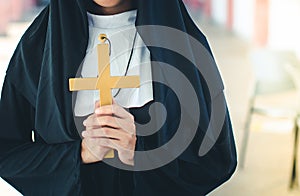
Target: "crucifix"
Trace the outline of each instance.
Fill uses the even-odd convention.
[[[140,85],[140,80],[139,76],[111,76],[110,71],[110,59],[109,44],[105,43],[107,39],[108,41],[106,34],[100,34],[99,39],[101,43],[97,45],[98,55],[98,78],[69,78],[69,91],[92,90],[99,90],[100,94],[100,100],[99,98],[100,107],[106,105],[112,105],[112,96],[111,89],[132,88],[138,88]],[[114,151],[112,149],[104,158],[114,158]]]

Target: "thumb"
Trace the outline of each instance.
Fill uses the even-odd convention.
[[[95,103],[95,108],[96,110],[99,106],[100,108],[100,101],[98,99]]]

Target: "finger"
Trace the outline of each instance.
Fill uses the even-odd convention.
[[[134,134],[129,134],[121,130],[108,129],[104,128],[106,129],[88,130],[84,131],[82,134],[85,140],[86,139],[108,139],[116,141],[118,145],[121,148],[118,148],[119,150],[132,149],[130,150],[135,149],[136,139],[136,135]]]
[[[114,140],[109,138],[96,138],[93,143],[93,145],[100,146],[113,149],[117,150],[119,148],[117,142],[112,142],[116,140]]]
[[[97,100],[95,103],[95,109],[99,107],[100,107],[100,100]],[[114,99],[112,100],[112,104],[116,103]]]
[[[126,146],[125,148],[123,144],[120,140],[115,140],[107,138],[100,138],[98,139],[97,140],[97,145],[104,147],[113,149],[118,151],[119,152],[130,151],[134,151],[134,148],[129,148]]]
[[[102,127],[113,127],[111,128],[119,129],[120,127],[119,125],[121,124],[117,121],[119,121],[117,117],[109,116],[100,116],[96,118],[97,123]]]
[[[94,127],[99,126],[99,125],[95,123],[99,123],[95,121],[96,117],[96,115],[92,114],[94,115],[91,115],[83,121],[83,125],[86,127]]]
[[[89,152],[92,152],[94,148],[95,149],[97,146],[97,139],[93,138],[85,138],[81,141],[84,142],[85,146]]]
[[[95,108],[96,110],[99,106],[100,108],[100,101],[98,99],[95,103]]]
[[[121,107],[113,98],[113,106],[112,104],[113,108],[112,106],[113,111],[117,111],[115,113],[116,116],[119,116],[125,119],[128,118],[128,119],[132,119],[134,122],[134,118],[132,114],[128,112],[125,108]]]
[[[100,108],[100,100],[97,100],[95,103],[95,111],[99,106]],[[116,101],[115,100],[114,98],[112,101],[112,105],[116,104],[117,105],[118,105]]]
[[[117,140],[110,139],[106,138],[96,138],[91,144],[93,147],[93,149],[98,147],[102,148],[111,149],[117,150],[118,152],[119,157],[122,162],[129,165],[134,165],[134,164],[135,144],[128,147],[125,147],[123,146],[121,141]]]
[[[82,136],[85,138],[108,138],[112,139],[121,140],[132,139],[133,135],[126,132],[122,130],[107,128],[101,128],[99,129],[92,129],[90,130],[88,129],[82,132]]]
[[[90,129],[104,127],[111,127],[116,129],[120,129],[124,130],[129,133],[135,133],[136,131],[136,129],[134,121],[126,119],[119,118],[114,116],[101,116],[91,115],[85,120],[84,120],[83,124],[86,128]]]
[[[83,121],[83,125],[86,127],[91,127],[95,128],[100,127],[99,122],[98,124],[99,120],[98,122],[97,117],[95,114],[93,114],[91,115]]]
[[[107,115],[116,116],[120,118],[126,119],[130,119],[130,120],[134,121],[134,119],[133,115],[128,112],[122,107],[116,104],[112,104],[114,105],[109,105],[100,107],[95,110],[95,114],[100,115]]]
[[[96,143],[98,142],[97,139],[91,138],[86,138],[82,141],[85,145],[86,150],[88,150],[88,152],[91,153],[89,154],[95,158],[100,159],[102,158],[97,154],[99,153],[95,153],[95,149],[99,148],[99,145]]]
[[[134,159],[135,151],[133,147],[133,149],[129,149],[123,148],[120,144],[119,146],[118,141],[106,140],[101,140],[99,144],[106,148],[110,148],[114,149],[118,151],[119,160],[125,164],[133,166],[134,164]]]
[[[117,122],[120,120],[116,117],[110,116],[99,116],[93,115],[95,116],[92,116],[83,121],[83,125],[86,127],[93,128],[102,127],[106,127],[106,126],[114,128],[120,128],[119,124],[121,123]]]
[[[136,131],[135,123],[132,122],[126,119],[123,119],[111,116],[99,116],[101,117],[97,117],[98,123],[99,126],[100,124],[100,127],[109,127],[117,129],[123,130],[129,133],[135,133]]]

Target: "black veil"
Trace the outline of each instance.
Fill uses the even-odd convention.
[[[199,156],[199,149],[204,138],[211,118],[212,108],[211,104],[215,98],[220,97],[224,100],[223,91],[223,84],[213,59],[212,53],[205,37],[193,22],[181,0],[138,0],[138,12],[136,26],[141,37],[150,50],[153,61],[170,64],[182,72],[189,80],[194,88],[198,98],[201,115],[199,122],[199,128],[191,144],[179,157],[175,165],[171,163],[174,170],[167,166],[149,172],[136,172],[136,185],[141,191],[152,184],[147,185],[147,181],[153,181],[158,173],[171,179],[192,195],[204,195],[230,178],[236,167],[236,153],[232,130],[228,113],[225,107],[225,117],[221,132],[216,138],[215,145],[203,156]],[[89,38],[85,0],[51,0],[50,4],[42,11],[22,37],[11,60],[7,71],[6,80],[16,88],[18,92],[34,108],[34,123],[32,127],[46,144],[61,144],[71,142],[78,142],[80,138],[74,122],[72,107],[72,94],[69,90],[68,79],[75,77],[80,64],[84,58]],[[170,125],[171,121],[177,118],[181,111],[176,105],[180,104],[173,93],[164,85],[155,83],[154,88],[155,100],[164,104],[171,116],[167,122],[156,135],[146,138],[139,137],[137,146],[138,150],[147,150],[164,145],[175,133],[167,129],[173,126],[178,126],[175,120],[174,125]],[[145,25],[162,26],[174,29],[187,34],[180,37],[175,38],[164,32],[157,32],[157,28],[138,28]],[[193,59],[187,59],[182,55],[168,49],[154,46],[163,43],[168,43],[178,42],[183,52]],[[7,180],[11,182],[20,190],[27,190],[31,188],[21,188],[24,186],[35,187],[30,185],[26,177],[16,180],[10,179],[9,174]],[[6,151],[12,141],[3,139],[5,132],[1,131],[1,155]],[[208,75],[213,82],[213,90],[211,90],[200,69],[212,70]],[[157,69],[153,68],[154,77],[163,77],[165,73],[160,72],[162,64]],[[195,51],[193,40],[197,40],[203,47],[203,51]],[[132,113],[138,114],[137,109],[131,109]],[[74,184],[66,188],[74,188]],[[35,178],[37,183],[42,181]]]

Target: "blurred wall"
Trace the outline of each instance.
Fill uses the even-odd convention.
[[[284,49],[291,49],[296,51],[300,56],[300,27],[299,23],[300,15],[300,0],[284,0],[286,1],[278,0],[271,0],[270,5],[270,17],[269,30],[268,43],[270,47]]]
[[[219,24],[223,25],[231,30],[241,37],[248,40],[250,42],[259,47],[270,47],[278,49],[286,49],[293,50],[300,54],[300,26],[298,21],[300,18],[300,0],[284,0],[286,1],[278,0],[204,0],[206,5],[210,6],[210,16],[212,20]]]
[[[227,13],[228,11],[227,6],[228,0],[211,0],[211,17],[218,23],[222,24],[226,24],[227,20]]]
[[[253,40],[254,36],[253,37],[254,29],[254,8],[255,0],[233,0],[233,30],[239,35],[244,38],[251,40]]]
[[[21,19],[23,14],[29,9],[36,5],[37,1],[38,0],[0,0],[0,35],[5,35],[7,32],[8,25],[10,21],[17,21]]]

